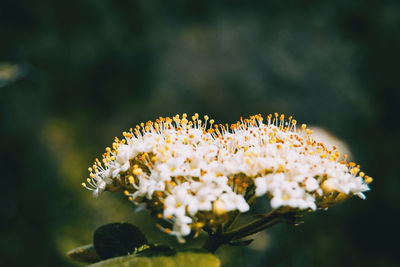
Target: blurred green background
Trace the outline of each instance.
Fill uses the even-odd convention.
[[[25,0],[0,0],[0,103],[1,166],[0,207],[0,266],[78,266],[64,257],[67,250],[90,242],[95,228],[108,222],[125,221],[137,224],[152,240],[176,244],[174,239],[157,230],[146,212],[134,213],[131,204],[118,194],[105,193],[97,200],[79,185],[88,175],[87,168],[112,142],[114,137],[140,122],[184,112],[206,114],[220,122],[235,122],[240,116],[277,112],[295,116],[299,122],[321,127],[348,144],[356,161],[367,174],[375,178],[366,202],[355,198],[326,212],[320,211],[306,217],[306,223],[296,228],[281,225],[258,235],[254,245],[246,248],[223,247],[218,253],[226,266],[400,266],[399,242],[400,182],[398,165],[400,146],[399,106],[400,102],[400,1],[310,1],[265,1],[213,0],[191,1],[109,0],[31,1]],[[189,246],[200,246],[203,236]]]

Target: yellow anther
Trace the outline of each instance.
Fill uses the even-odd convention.
[[[368,176],[365,176],[365,182],[368,184],[372,182],[373,180],[373,178]]]
[[[133,170],[133,174],[135,175],[139,175],[142,174],[142,169],[141,168],[137,168]]]
[[[85,183],[83,182],[81,185],[86,188],[87,187]]]
[[[350,170],[350,172],[351,174],[356,175],[359,171],[360,169],[356,167]]]

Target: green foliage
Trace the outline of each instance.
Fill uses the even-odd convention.
[[[100,227],[95,231],[94,238],[94,244],[79,247],[68,252],[67,255],[70,259],[85,263],[95,263],[89,266],[144,266],[148,267],[155,266],[175,267],[184,266],[208,266],[206,267],[220,266],[220,262],[218,258],[212,254],[202,249],[195,249],[183,251],[178,251],[168,246],[153,244],[148,244],[146,237],[136,226],[126,223],[111,223]]]
[[[210,253],[191,251],[187,251],[185,252],[178,252],[174,255],[164,256],[162,255],[145,257],[132,255],[114,258],[103,261],[90,265],[92,267],[111,267],[115,266],[134,267],[154,267],[158,266],[169,267],[183,267],[187,266],[200,267],[216,267],[220,266],[220,262],[218,258],[214,255]]]
[[[106,259],[119,256],[122,256],[133,253],[135,250],[147,244],[147,240],[143,233],[135,226],[127,223],[111,223],[100,227],[95,231],[93,243],[94,247],[98,254],[101,259]]]
[[[92,244],[87,245],[83,246],[70,250],[67,254],[67,257],[78,262],[91,263],[97,262],[101,260],[94,247]]]

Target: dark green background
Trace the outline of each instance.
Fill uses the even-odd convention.
[[[236,0],[182,1],[82,0],[60,1],[0,0],[0,63],[14,64],[19,71],[10,77],[0,76],[0,142],[1,146],[0,223],[0,266],[75,266],[64,257],[67,250],[90,242],[95,228],[103,224],[116,221],[134,222],[146,233],[151,241],[176,242],[157,230],[146,212],[134,213],[132,207],[122,196],[106,193],[96,200],[79,185],[88,174],[87,168],[117,136],[139,122],[184,112],[206,114],[220,122],[234,122],[241,116],[259,113],[277,112],[295,116],[299,122],[322,127],[346,142],[363,170],[375,179],[366,201],[353,199],[326,212],[317,212],[307,217],[305,225],[295,228],[284,225],[273,228],[257,242],[266,246],[262,251],[249,248],[223,248],[218,252],[226,266],[376,266],[400,266],[399,244],[400,180],[399,173],[400,129],[398,108],[400,103],[400,1],[240,1]],[[200,246],[201,238],[190,246]]]

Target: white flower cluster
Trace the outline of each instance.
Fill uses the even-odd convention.
[[[124,132],[125,140],[116,139],[112,148],[107,148],[103,156],[103,163],[97,160],[90,170],[90,178],[83,186],[94,191],[95,197],[104,190],[115,191],[122,190],[136,204],[146,204],[158,218],[169,221],[172,225],[172,229],[160,227],[165,231],[180,238],[189,235],[192,230],[198,231],[205,226],[212,228],[227,221],[231,211],[245,212],[249,210],[249,200],[259,196],[268,195],[272,209],[283,207],[300,210],[326,208],[355,194],[364,198],[363,192],[369,190],[368,183],[373,180],[360,171],[359,166],[351,162],[340,161],[340,156],[335,147],[329,148],[312,138],[312,132],[304,125],[296,130],[296,121],[290,118],[286,121],[283,115],[269,115],[265,124],[261,115],[252,116],[248,119],[243,119],[232,125],[214,125],[214,121],[205,116],[203,122],[196,113],[190,121],[184,113],[181,118],[178,114],[172,118],[160,118],[154,122],[143,123],[129,132]]]

